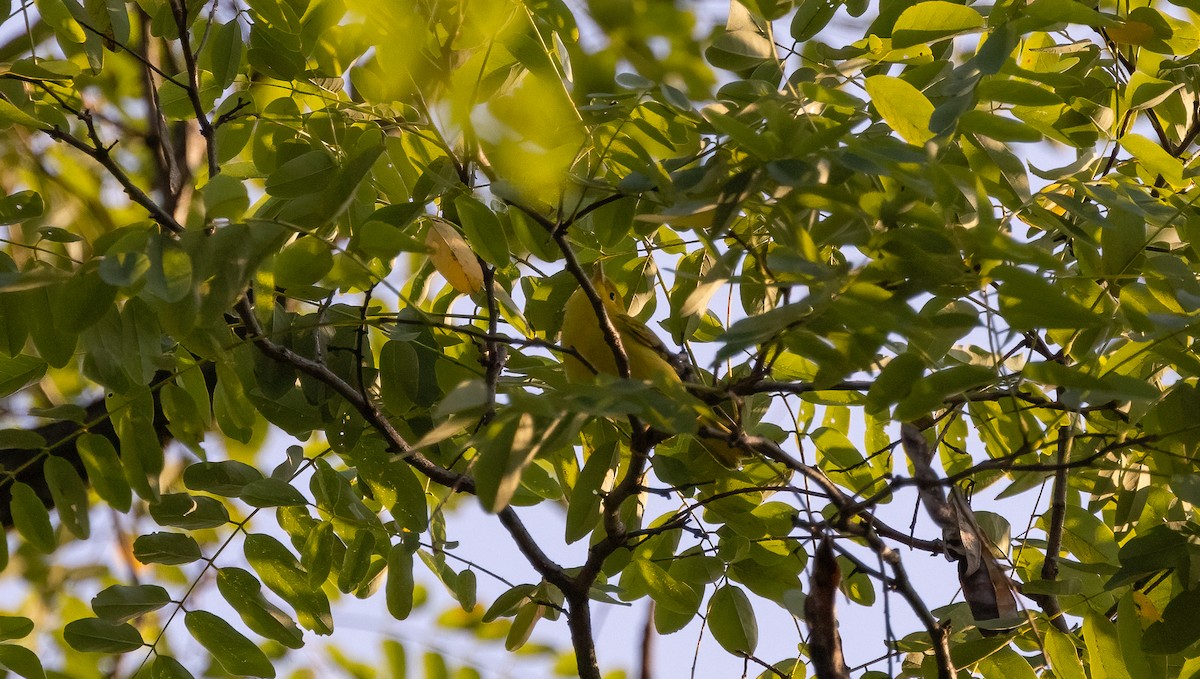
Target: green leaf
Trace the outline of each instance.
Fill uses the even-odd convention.
[[[19,616],[0,616],[0,641],[5,641],[27,637],[34,629],[34,625],[33,621],[25,617]]]
[[[189,563],[199,560],[203,556],[195,539],[188,535],[177,533],[158,532],[147,535],[140,536],[134,541],[133,550],[134,557],[140,562],[146,564],[155,563],[167,565],[177,565]]]
[[[245,211],[249,206],[249,199],[246,188],[242,181],[228,175],[218,175],[210,180],[202,189],[205,216],[210,222],[215,219],[224,218],[234,220],[240,219]]]
[[[1153,623],[1145,629],[1141,648],[1147,653],[1161,655],[1178,653],[1200,640],[1200,589],[1194,589],[1189,591],[1185,591],[1173,598],[1162,611],[1162,619]]]
[[[924,374],[925,362],[914,352],[906,352],[891,359],[872,383],[867,393],[866,403],[870,411],[879,411],[893,404],[907,396],[918,379]]]
[[[234,675],[272,678],[277,675],[274,666],[269,658],[257,646],[220,617],[206,611],[193,610],[186,613],[184,624],[193,637],[208,651],[224,670]]]
[[[115,623],[97,618],[83,618],[67,624],[63,631],[66,642],[77,651],[115,654],[133,651],[142,647],[144,643],[138,630],[128,623]]]
[[[459,215],[464,234],[473,251],[483,259],[494,266],[503,267],[507,266],[510,260],[510,251],[507,237],[497,216],[486,206],[472,196],[464,195],[455,199],[454,205]]]
[[[302,154],[286,162],[271,173],[266,182],[265,189],[269,195],[279,198],[298,198],[319,192],[334,177],[337,167],[332,157],[326,151],[314,150]]]
[[[715,591],[710,599],[707,621],[713,636],[724,649],[733,654],[753,654],[757,646],[758,638],[758,630],[753,607],[744,591],[735,585],[725,585]]]
[[[966,394],[972,390],[992,383],[996,378],[994,370],[985,366],[959,365],[945,368],[916,381],[911,392],[895,409],[892,417],[901,421],[911,421],[932,411],[942,408],[949,397]]]
[[[151,679],[194,679],[193,675],[178,661],[172,657],[161,654],[157,654],[151,668]]]
[[[201,462],[190,465],[183,472],[183,482],[190,490],[207,492],[226,497],[237,497],[246,485],[254,481],[263,479],[263,475],[255,467],[233,460],[216,462]]]
[[[719,33],[705,51],[705,58],[715,67],[732,71],[745,71],[776,60],[775,45],[761,33],[755,30],[734,30]]]
[[[222,526],[231,521],[228,512],[219,500],[202,496],[195,496],[185,493],[163,494],[158,501],[150,505],[150,515],[159,525],[181,528],[185,530],[197,530]]]
[[[515,416],[497,417],[482,433],[479,443],[479,459],[475,466],[478,498],[486,511],[495,514],[506,507],[519,486],[522,473],[531,461],[530,453],[538,440],[535,418],[528,413],[516,413]]]
[[[411,613],[414,602],[414,590],[413,561],[412,554],[401,542],[389,548],[388,557],[388,574],[385,589],[385,599],[389,613],[398,620],[405,620]]]
[[[226,567],[218,570],[216,581],[220,593],[239,615],[246,626],[255,633],[278,642],[289,648],[297,649],[302,648],[304,644],[302,631],[294,623],[289,615],[270,602],[262,595],[259,581],[249,572],[243,569],[234,567]]]
[[[24,647],[12,644],[0,644],[0,666],[26,679],[45,679],[46,675],[39,658],[33,651]]]
[[[308,501],[301,492],[287,482],[277,478],[264,478],[251,482],[244,486],[236,496],[253,507],[269,507],[302,506],[307,505]]]
[[[106,406],[118,435],[121,453],[120,457],[125,477],[131,488],[147,501],[154,502],[157,498],[157,479],[164,466],[163,450],[153,427],[154,408],[152,396],[147,388],[138,388],[131,397],[112,394],[106,399]],[[151,486],[151,478],[156,483]]]
[[[275,259],[275,284],[284,288],[314,285],[333,268],[333,259],[329,244],[315,237],[303,236],[284,248]]]
[[[590,533],[601,517],[601,511],[606,483],[611,484],[613,471],[618,460],[619,447],[613,442],[593,450],[581,469],[571,494],[570,501],[567,507],[565,538],[568,544],[573,543]]]
[[[1038,675],[1034,671],[1029,660],[1015,651],[1011,648],[1002,648],[983,659],[976,668],[983,675],[984,679],[1036,679]]]
[[[821,456],[821,463],[828,469],[843,470],[853,467],[862,463],[864,458],[855,445],[841,432],[829,427],[820,427],[812,433],[812,439]]]
[[[1145,72],[1140,70],[1133,73],[1125,87],[1124,104],[1126,108],[1137,110],[1152,109],[1165,101],[1172,94],[1185,86],[1181,83],[1174,83],[1156,78]]]
[[[1044,633],[1043,645],[1051,667],[1059,679],[1087,679],[1083,666],[1074,643],[1071,638],[1055,629],[1047,628]]]
[[[712,105],[704,108],[701,112],[704,118],[720,133],[727,136],[739,144],[749,153],[760,160],[775,158],[776,150],[760,131],[721,109],[720,105]],[[685,216],[698,215],[698,223],[711,224],[710,210],[716,205],[707,205],[699,206],[684,204],[682,208],[658,214],[657,218],[682,221]],[[685,214],[673,214],[682,210]]]
[[[226,23],[217,24],[213,30],[211,41],[211,48],[205,52],[204,66],[212,73],[214,80],[223,90],[231,85],[240,71],[244,57],[245,49],[240,23],[234,19]]]
[[[16,124],[25,127],[36,129],[46,129],[50,126],[22,111],[4,99],[0,99],[0,123]]]
[[[259,575],[263,583],[296,610],[300,625],[321,635],[329,635],[333,629],[328,597],[319,589],[308,585],[308,576],[294,555],[275,538],[261,534],[248,534],[244,542],[243,551],[249,563]]]
[[[242,383],[232,365],[222,361],[217,361],[217,387],[213,393],[213,408],[214,416],[222,432],[234,439],[246,444],[253,435],[253,426],[256,412],[253,405],[248,400]]]
[[[1131,679],[1124,661],[1117,628],[1107,617],[1090,608],[1085,613],[1083,625],[1083,635],[1092,679]]]
[[[24,429],[0,429],[0,450],[37,450],[46,447],[47,443],[46,439],[37,432]]]
[[[329,513],[338,519],[359,527],[374,529],[383,528],[378,515],[365,506],[360,496],[351,486],[347,477],[336,471],[322,458],[317,458],[314,463],[315,471],[310,481],[310,489],[319,509]]]
[[[132,507],[132,494],[130,486],[123,473],[120,459],[110,440],[96,434],[86,433],[80,436],[76,444],[87,473],[88,479],[100,497],[117,511],[126,512]]]
[[[0,225],[16,224],[42,216],[44,209],[44,204],[41,195],[36,192],[27,190],[13,193],[6,196],[0,200]],[[81,239],[63,228],[44,226],[39,228],[39,233],[44,239],[56,242],[73,242]]]
[[[481,618],[481,622],[491,622],[500,618],[514,615],[521,604],[529,599],[536,589],[535,585],[521,584],[512,587],[499,595]]]
[[[189,82],[189,76],[185,73],[177,73],[171,81],[164,79],[158,87],[158,97],[161,111],[168,120],[184,120],[193,119],[198,115],[187,89],[176,84]],[[222,89],[213,74],[202,69],[197,72],[199,83],[198,96],[202,111],[207,112],[212,109]]]
[[[676,613],[692,615],[699,609],[700,595],[688,584],[674,577],[660,566],[646,559],[635,559],[629,567],[637,569],[641,578],[645,584],[647,591],[656,604]]]
[[[101,279],[110,286],[120,288],[133,286],[141,281],[150,268],[150,260],[143,252],[124,249],[134,247],[130,245],[122,245],[120,249],[110,249],[101,261],[98,270]]]
[[[65,81],[70,80],[81,73],[82,69],[73,62],[63,59],[55,59],[35,58],[34,57],[15,60],[9,67],[9,73],[31,80]]]
[[[1068,504],[1064,521],[1063,546],[1085,563],[1117,563],[1117,555],[1118,549],[1112,530],[1099,519],[1081,507]],[[1044,517],[1038,521],[1040,526],[1046,521]]]
[[[175,382],[171,381],[162,385],[160,389],[160,401],[163,412],[168,421],[168,427],[171,433],[177,440],[195,450],[199,448],[205,437],[207,424],[189,393]]]
[[[338,589],[344,593],[350,593],[358,588],[367,574],[375,544],[375,534],[369,530],[364,529],[357,531],[347,547],[338,575],[337,583]]]
[[[1184,169],[1182,161],[1169,153],[1158,144],[1139,134],[1133,133],[1127,133],[1119,139],[1122,147],[1131,154],[1152,177],[1160,177],[1173,186],[1181,188],[1188,185],[1191,180],[1185,178],[1183,173]]]
[[[181,302],[192,294],[193,274],[193,267],[190,255],[175,241],[161,237],[152,240],[147,251],[150,267],[146,274],[146,291],[149,295],[169,303]]]
[[[1115,18],[1107,17],[1086,5],[1072,0],[1036,0],[1025,9],[1030,15],[1055,23],[1061,22],[1078,24],[1096,27],[1103,26],[1118,22]]]
[[[1116,622],[1121,654],[1125,667],[1132,678],[1138,679],[1155,675],[1152,665],[1161,665],[1164,659],[1159,657],[1150,657],[1142,649],[1142,642],[1144,635],[1143,625],[1137,610],[1134,593],[1131,591],[1122,596],[1118,604],[1118,616]]]
[[[474,570],[468,569],[459,573],[453,588],[452,593],[464,611],[470,612],[474,611],[477,601],[477,577]]]
[[[65,459],[56,455],[50,455],[43,466],[44,474],[62,525],[78,538],[86,540],[90,534],[88,489],[72,464]]]
[[[1038,142],[1043,139],[1043,134],[1023,121],[979,110],[970,110],[959,117],[959,131],[981,135],[998,141],[1030,143]]]
[[[1103,324],[1103,318],[1079,302],[1066,296],[1063,290],[1037,274],[1012,267],[997,267],[995,277],[1003,281],[999,288],[1001,312],[1004,318],[1014,330],[1048,329],[1067,328],[1071,329],[1095,327]]]
[[[10,357],[0,355],[0,398],[5,398],[39,380],[45,374],[47,367],[46,362],[39,358],[24,354],[20,354]]]
[[[94,597],[91,602],[92,609],[98,617],[113,623],[127,622],[167,605],[172,601],[168,593],[163,587],[147,584],[133,586],[113,585],[103,590]]]
[[[1032,381],[1051,387],[1064,387],[1082,391],[1081,399],[1099,401],[1117,400],[1126,401],[1136,399],[1154,400],[1161,396],[1160,392],[1147,382],[1118,375],[1108,375],[1097,377],[1083,373],[1080,369],[1053,361],[1030,362],[1022,369],[1022,376]]]
[[[1008,78],[995,77],[984,79],[978,86],[975,92],[980,100],[1024,106],[1055,106],[1063,104],[1063,99],[1052,90],[1034,83],[1025,82]]]
[[[376,454],[372,453],[355,460],[360,483],[365,484],[376,499],[388,508],[393,517],[402,527],[417,533],[427,530],[429,522],[428,516],[429,512],[425,488],[413,470],[405,463],[391,459],[390,454]],[[399,344],[394,341],[387,344]]]
[[[793,15],[790,25],[790,35],[798,42],[808,41],[819,33],[829,22],[843,3],[839,0],[797,0],[797,12]]]
[[[45,505],[30,486],[22,482],[13,483],[11,511],[14,525],[21,536],[29,545],[46,554],[54,552],[57,547],[57,540]]]
[[[531,600],[520,605],[505,640],[505,649],[511,652],[522,648],[529,638],[536,624],[544,616],[544,606]]]
[[[978,11],[970,7],[943,0],[930,0],[909,7],[902,12],[892,29],[892,48],[897,49],[925,43],[931,43],[961,34],[984,29],[985,19]]]
[[[300,552],[300,563],[308,572],[308,581],[310,586],[316,588],[322,586],[329,577],[332,570],[334,544],[336,540],[332,522],[323,521],[308,533]]]
[[[900,78],[884,75],[875,75],[867,78],[864,85],[876,109],[885,122],[903,139],[913,145],[922,146],[936,136],[930,129],[930,121],[934,107],[921,91]]]

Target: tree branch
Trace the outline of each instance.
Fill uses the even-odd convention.
[[[122,187],[127,196],[135,203],[148,211],[153,219],[163,228],[175,234],[181,234],[186,229],[137,186],[112,157],[109,148],[102,145],[90,115],[85,111],[73,111],[86,125],[91,144],[86,143],[67,131],[51,128],[43,130],[46,135],[57,141],[63,142],[81,151],[105,168]]]
[[[441,467],[416,451],[399,433],[387,418],[370,400],[364,399],[361,393],[322,363],[307,358],[270,340],[265,334],[255,315],[248,297],[244,297],[236,304],[235,311],[246,329],[249,338],[261,352],[270,358],[287,364],[315,378],[330,387],[350,404],[383,437],[393,452],[415,469],[436,483],[453,491],[475,494],[476,488],[473,478]],[[524,525],[512,507],[507,507],[496,515],[513,538],[522,554],[544,579],[567,593],[573,582],[563,569],[546,554]]]
[[[220,171],[216,149],[214,129],[200,99],[201,84],[195,55],[191,48],[190,26],[188,24],[188,10],[184,0],[168,0],[178,29],[181,49],[189,81],[186,90],[202,136],[205,142],[209,178],[215,177]]]
[[[1061,548],[1065,521],[1067,486],[1067,463],[1073,438],[1073,429],[1069,426],[1061,426],[1058,433],[1057,468],[1054,476],[1045,557],[1041,571],[1041,579],[1053,582],[1057,579],[1059,552]],[[1038,603],[1049,618],[1055,628],[1064,633],[1069,633],[1069,628],[1057,596],[1050,594],[1027,595]]]

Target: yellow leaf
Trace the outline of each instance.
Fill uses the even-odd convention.
[[[426,236],[426,244],[431,250],[430,259],[438,273],[444,277],[450,285],[460,292],[469,295],[481,290],[483,286],[483,271],[474,252],[454,227],[444,222],[432,221]]]
[[[1162,621],[1161,613],[1151,599],[1144,593],[1140,591],[1134,591],[1132,594],[1135,608],[1138,616],[1144,626],[1157,622]]]

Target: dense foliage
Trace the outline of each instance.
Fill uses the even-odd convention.
[[[765,676],[849,677],[843,647],[871,647],[870,675],[1101,678],[1190,676],[1200,670],[1200,588],[1196,588],[1200,364],[1194,352],[1200,308],[1193,153],[1200,126],[1200,39],[1194,2],[1035,0],[970,5],[942,0],[738,0],[718,9],[657,0],[398,1],[394,0],[1,0],[0,62],[0,385],[10,405],[1,443],[3,518],[20,538],[4,572],[32,594],[0,618],[0,665],[21,676],[274,676],[291,652],[334,630],[331,599],[376,596],[402,621],[421,603],[419,580],[444,588],[463,608],[451,623],[520,649],[536,625],[569,629],[572,669],[600,677],[592,617],[600,607],[652,599],[657,633],[672,633],[703,617],[701,645],[717,645]],[[446,519],[467,501],[482,503],[489,525],[524,556],[517,584],[496,589],[488,561],[462,562]],[[560,335],[565,302],[582,286],[617,373],[567,381]],[[647,323],[673,349],[687,389],[629,378],[632,317]],[[847,604],[916,621],[916,632],[871,641],[836,633]],[[959,582],[930,590],[908,574],[934,554],[953,560]],[[760,647],[756,618],[781,608],[802,623]],[[980,498],[1023,497],[1034,515],[1005,516]],[[495,600],[476,601],[483,579]]]

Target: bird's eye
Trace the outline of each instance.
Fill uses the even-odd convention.
[[[615,301],[615,296],[616,298],[615,292],[611,291],[609,293],[609,298],[611,301]]]

